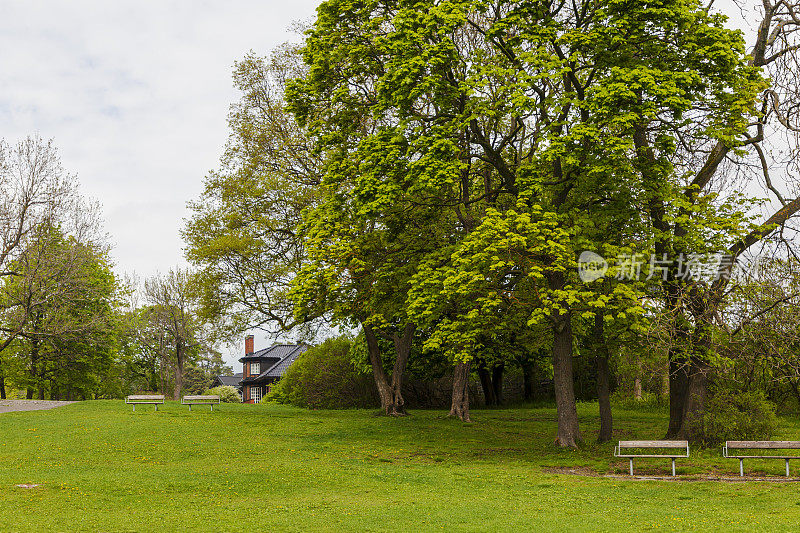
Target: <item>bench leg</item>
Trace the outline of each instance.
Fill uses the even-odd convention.
[[[190,403],[189,405],[189,409],[191,412],[192,408],[192,406]]]
[[[789,459],[787,459],[785,460],[786,466],[786,477],[788,478],[790,475],[789,463]]]
[[[133,410],[135,413],[135,404],[132,404]]]
[[[740,477],[743,477],[743,459],[739,459],[740,467]]]
[[[213,413],[213,404],[211,404],[211,410]]]
[[[675,467],[675,458],[672,458],[672,476],[674,477],[676,476]]]
[[[159,410],[158,409],[158,404],[154,404],[155,411]]]
[[[629,458],[629,462],[630,468],[629,467],[630,473],[631,477],[632,476],[634,475],[633,468],[633,459],[631,458]]]

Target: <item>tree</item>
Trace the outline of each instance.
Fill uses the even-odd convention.
[[[664,253],[676,256],[710,251],[723,252],[722,258],[712,280],[696,274],[679,280],[674,266],[663,281],[663,296],[676,341],[670,352],[670,421],[666,437],[693,437],[689,429],[689,419],[701,417],[711,374],[717,362],[712,339],[715,321],[723,306],[733,267],[742,254],[786,224],[800,209],[800,198],[786,200],[779,190],[781,184],[772,172],[776,166],[785,186],[791,184],[786,171],[798,152],[799,141],[796,108],[798,100],[797,33],[800,9],[792,2],[774,2],[762,1],[763,17],[758,27],[754,48],[746,58],[751,75],[742,79],[751,87],[736,98],[720,98],[719,102],[727,108],[727,118],[713,119],[722,135],[713,139],[684,134],[673,124],[643,122],[637,135],[637,157],[640,166],[653,184],[649,193],[649,217],[656,232],[655,252],[660,258]],[[730,202],[739,200],[733,195],[720,195],[718,191],[734,189],[723,168],[747,177],[752,167],[756,169],[756,176],[781,206],[756,225],[749,224],[747,218],[730,209]],[[669,162],[669,172],[687,177],[684,181],[676,180],[675,192],[664,194],[663,180],[665,159],[649,137],[652,131],[662,131],[665,126],[677,148]],[[773,140],[780,138],[785,146],[775,145]],[[760,70],[769,76],[765,79],[757,75]],[[755,158],[756,167],[748,165]]]
[[[412,283],[411,318],[436,321],[438,332],[430,337],[457,360],[463,377],[479,343],[480,329],[495,317],[507,294],[528,306],[531,324],[546,322],[550,328],[561,446],[575,446],[580,439],[572,380],[573,319],[576,313],[590,313],[607,298],[576,278],[576,255],[589,244],[603,247],[607,228],[629,228],[627,235],[641,235],[640,201],[648,184],[634,162],[636,125],[661,117],[677,122],[701,109],[716,121],[735,116],[722,128],[709,127],[698,134],[715,139],[743,126],[741,100],[749,101],[754,85],[742,60],[740,37],[694,3],[678,1],[656,6],[621,3],[581,3],[533,6],[527,3],[437,2],[426,6],[374,1],[357,5],[331,0],[320,7],[318,20],[310,32],[304,56],[310,65],[308,78],[291,86],[290,103],[302,126],[308,126],[329,161],[326,178],[351,185],[341,191],[353,212],[380,227],[398,211],[411,218],[434,205],[450,214],[436,220],[450,227],[426,233],[446,236],[447,247],[437,243]],[[438,321],[438,311],[453,307],[456,313]],[[620,285],[620,302],[633,301]]]
[[[100,375],[110,366],[117,344],[118,283],[109,266],[106,251],[94,245],[78,242],[74,237],[64,235],[59,229],[40,225],[27,236],[25,248],[10,265],[15,274],[4,279],[1,301],[4,308],[0,330],[12,336],[15,355],[27,360],[28,371],[24,379],[29,399],[37,389],[40,400],[48,393],[52,399],[84,397],[97,391]]]
[[[162,389],[163,391],[169,364],[173,372],[173,399],[180,400],[183,387],[184,373],[188,363],[196,359],[200,350],[209,347],[212,343],[198,315],[198,300],[192,290],[192,276],[186,269],[170,270],[165,276],[156,276],[146,280],[144,284],[144,293],[149,306],[145,312],[145,328],[141,333],[140,340],[151,350],[159,355],[162,363]]]
[[[201,298],[199,311],[205,318],[228,322],[227,328],[232,335],[250,328],[261,327],[275,334],[304,326],[295,322],[293,308],[287,296],[290,284],[305,261],[305,246],[300,230],[302,212],[318,203],[320,181],[318,157],[312,152],[312,143],[284,107],[283,95],[288,78],[302,75],[305,70],[295,46],[284,46],[274,51],[268,59],[250,54],[234,65],[234,84],[243,93],[240,101],[232,106],[228,121],[230,133],[219,171],[212,172],[205,178],[205,190],[199,199],[189,203],[193,213],[182,233],[187,243],[187,258],[199,269],[195,278]]]
[[[37,137],[29,137],[13,146],[0,139],[0,278],[4,281],[20,275],[13,265],[20,265],[19,259],[25,251],[35,248],[31,241],[42,228],[57,228],[75,238],[78,242],[101,244],[100,223],[97,207],[86,202],[79,194],[75,177],[67,174],[62,167],[53,141],[45,141]],[[18,331],[7,327],[0,338],[0,356],[16,339]],[[4,357],[0,357],[0,397],[5,397],[5,380]],[[21,303],[6,296],[2,309],[8,311]],[[18,328],[25,325],[18,323]]]

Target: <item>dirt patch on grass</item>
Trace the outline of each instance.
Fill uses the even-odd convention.
[[[77,402],[69,401],[32,400],[0,400],[0,413],[22,411],[45,410],[71,404]]]
[[[576,466],[574,467],[543,467],[542,470],[547,473],[555,474],[574,475],[588,477],[599,477],[602,475],[595,470],[589,467]]]
[[[644,474],[631,476],[624,474],[602,474],[589,467],[543,467],[542,471],[553,474],[570,475],[586,477],[600,477],[620,480],[639,481],[647,481],[652,480],[676,482],[689,482],[712,481],[731,483],[762,482],[781,483],[800,483],[800,478],[790,478],[775,476],[763,476],[745,475],[744,477],[727,475],[718,473],[702,474],[686,474],[677,476],[654,474]]]

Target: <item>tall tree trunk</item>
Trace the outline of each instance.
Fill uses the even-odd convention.
[[[573,377],[572,351],[573,347],[573,333],[571,325],[571,312],[555,317],[555,323],[553,329],[553,356],[554,388],[556,403],[558,423],[557,444],[562,447],[577,447],[581,439],[579,428],[574,388]]]
[[[638,401],[642,399],[642,381],[643,367],[640,356],[637,352],[635,359],[635,367],[634,390],[634,398]]]
[[[469,410],[469,388],[470,362],[459,362],[455,367],[453,381],[451,408],[449,416],[458,418],[464,422],[471,422]]]
[[[35,338],[31,340],[30,363],[30,375],[31,385],[28,386],[26,393],[26,399],[33,399],[34,391],[34,385],[37,381],[38,369],[38,342]]]
[[[699,436],[698,432],[701,428],[692,423],[702,418],[708,390],[710,369],[709,358],[712,348],[711,332],[712,328],[710,314],[703,298],[699,298],[694,305],[695,326],[692,333],[692,355],[689,368],[688,383],[684,405],[681,430],[679,435],[690,440],[695,440]]]
[[[400,416],[406,414],[402,392],[403,377],[412,345],[415,328],[414,324],[407,324],[402,335],[393,335],[396,353],[391,379],[384,370],[378,340],[374,330],[371,326],[361,324],[364,332],[374,379],[381,403],[381,408],[384,413],[391,416]]]
[[[574,387],[574,380],[572,356],[573,350],[573,333],[571,321],[572,313],[568,311],[562,314],[555,311],[551,318],[551,328],[553,336],[552,356],[554,379],[554,390],[556,402],[558,425],[556,441],[557,446],[576,448],[581,440],[577,412]],[[548,285],[551,290],[563,290],[565,286],[565,280],[563,272],[553,272],[548,275]]]
[[[406,414],[404,399],[402,393],[402,389],[405,372],[410,355],[414,335],[416,328],[412,322],[405,325],[401,334],[395,333],[391,336],[395,347],[396,357],[392,373],[391,386],[393,405],[393,411],[388,414],[397,415],[402,415]]]
[[[524,398],[525,402],[534,400],[534,379],[533,364],[529,362],[524,362],[526,363],[521,364],[523,375],[523,386]]]
[[[492,377],[486,366],[485,360],[481,359],[476,361],[476,369],[484,396],[484,404],[487,406],[492,406],[497,405],[497,402],[494,389],[492,383]]]
[[[492,385],[495,403],[498,406],[502,405],[504,401],[503,392],[504,363],[499,363],[492,368]]]
[[[176,343],[176,363],[175,378],[173,396],[174,401],[180,400],[182,388],[185,358],[184,349],[181,343]]]
[[[665,439],[681,438],[684,418],[683,416],[689,384],[689,359],[686,354],[686,350],[690,343],[687,324],[680,303],[680,288],[675,284],[671,284],[666,287],[668,291],[667,304],[668,315],[671,322],[671,345],[668,351],[669,371],[669,424]]]
[[[681,429],[677,436],[690,440],[695,440],[700,436],[699,431],[702,429],[692,422],[697,420],[701,420],[704,412],[704,407],[708,389],[710,368],[705,360],[697,359],[692,361],[689,374],[687,391],[684,406]]]
[[[0,376],[0,399],[6,399],[5,376]]]
[[[605,339],[603,313],[599,312],[595,314],[595,319],[592,332],[592,338],[594,346],[597,375],[597,389],[600,419],[600,428],[598,438],[598,442],[607,442],[611,440],[613,429],[613,417],[611,407],[610,397],[609,356],[609,349]]]
[[[669,425],[665,439],[671,439],[679,437],[682,433],[684,407],[689,383],[688,363],[685,360],[682,353],[677,350],[670,349],[669,372]]]

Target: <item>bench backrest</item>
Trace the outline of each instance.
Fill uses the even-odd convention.
[[[217,395],[188,395],[183,397],[183,401],[214,401],[219,402],[221,398]]]
[[[688,441],[678,441],[656,440],[654,441],[619,441],[619,448],[688,448]]]
[[[726,441],[726,447],[733,449],[800,449],[800,441]]]
[[[140,400],[144,401],[151,400],[164,400],[164,395],[130,395],[125,399],[130,400]]]

